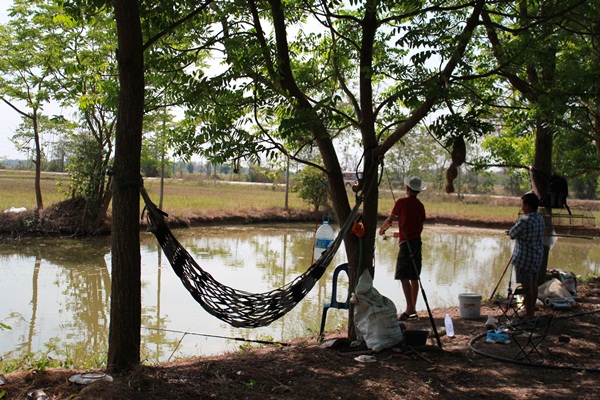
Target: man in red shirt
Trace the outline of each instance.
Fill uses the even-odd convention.
[[[406,197],[397,199],[390,215],[384,222],[379,231],[379,235],[385,235],[386,230],[391,227],[395,219],[398,218],[399,228],[399,250],[395,272],[395,279],[400,280],[407,304],[404,312],[397,316],[402,321],[417,317],[416,305],[419,287],[419,279],[422,262],[422,246],[421,235],[426,215],[424,206],[417,197],[420,192],[426,189],[421,179],[417,176],[413,176],[404,179],[406,187]]]

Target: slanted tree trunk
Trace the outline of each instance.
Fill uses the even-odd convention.
[[[111,298],[108,362],[108,369],[112,372],[122,372],[127,371],[139,365],[141,336],[140,332],[141,318],[141,262],[139,236],[139,202],[140,162],[144,97],[143,45],[138,6],[136,0],[114,0],[115,17],[117,22],[118,44],[117,56],[119,68],[120,89],[117,120],[113,190],[112,269]]]

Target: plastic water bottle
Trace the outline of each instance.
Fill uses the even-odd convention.
[[[454,329],[452,320],[449,314],[446,314],[444,320],[445,327],[446,331],[446,335],[449,337],[453,337],[454,335]]]
[[[326,250],[328,246],[332,243],[335,237],[334,232],[330,225],[328,220],[324,220],[322,225],[318,229],[315,236],[314,255],[314,261],[320,258],[322,252]]]

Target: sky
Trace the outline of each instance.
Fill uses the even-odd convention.
[[[20,121],[20,118],[16,112],[10,108],[4,103],[0,101],[0,159],[5,158],[10,159],[17,158],[24,158],[23,154],[19,153],[13,144],[9,139],[14,133]],[[7,14],[6,10],[12,5],[12,0],[0,0],[0,23],[5,24],[7,21]]]
[[[18,126],[21,121],[20,115],[13,109],[8,106],[4,102],[0,101],[0,159],[25,159],[26,155],[18,151],[10,139],[15,133]],[[8,20],[7,9],[13,5],[13,0],[0,0],[0,23],[5,24]],[[45,105],[43,111],[48,115],[53,115],[68,114],[61,109],[58,105],[54,104]]]
[[[21,115],[2,101],[0,101],[0,160],[5,159],[18,159],[22,160],[26,158],[26,154],[18,151],[10,139],[15,134],[21,119]],[[49,116],[56,115],[63,115],[68,118],[73,114],[68,110],[61,109],[60,105],[54,104],[48,104],[43,106],[43,113]],[[0,24],[4,24],[8,22],[7,10],[12,6],[14,0],[0,0]]]

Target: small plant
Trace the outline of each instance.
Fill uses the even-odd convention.
[[[245,342],[239,346],[240,350],[244,351],[242,352],[248,351],[252,349],[252,347],[251,343]]]
[[[274,342],[276,341],[274,337],[270,335],[261,335],[257,338],[259,339],[266,342]]]
[[[41,372],[45,372],[49,368],[56,367],[57,365],[55,361],[50,357],[46,354],[42,354],[37,356],[37,357],[33,354],[30,353],[24,356],[24,362],[26,369],[36,370]]]
[[[256,383],[258,383],[254,380],[252,379],[245,383],[247,390],[252,390],[256,387]]]
[[[5,324],[0,322],[0,330],[10,330],[13,329],[9,326]]]
[[[304,330],[306,336],[309,336],[314,335],[319,333],[314,329],[311,327],[306,327]]]
[[[36,370],[43,372],[49,368],[84,369],[96,369],[105,368],[107,361],[107,351],[101,349],[90,355],[86,349],[85,344],[81,343],[66,345],[55,338],[44,345],[46,349],[45,352],[33,353],[26,353],[18,358],[6,360],[1,360],[0,368],[0,372],[7,373],[19,370]]]
[[[600,282],[600,275],[596,274],[588,274],[590,275],[582,276],[577,276],[577,281],[580,283],[585,283],[587,284],[591,283],[595,283]]]

